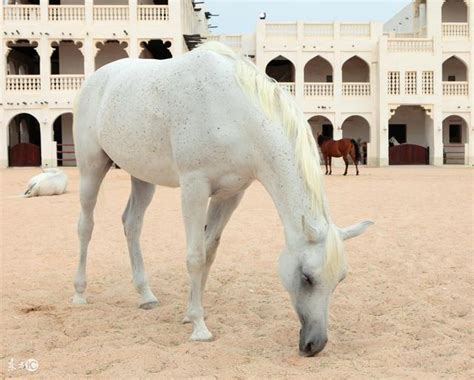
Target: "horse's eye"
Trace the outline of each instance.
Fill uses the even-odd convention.
[[[313,281],[311,277],[305,274],[303,274],[302,277],[303,281],[308,285],[313,285]]]

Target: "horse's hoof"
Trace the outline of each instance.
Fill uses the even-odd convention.
[[[158,301],[150,301],[152,302],[148,302],[140,304],[139,307],[140,309],[149,310],[154,308],[158,306]]]
[[[83,296],[76,293],[77,294],[74,294],[72,301],[72,303],[78,305],[82,305],[87,304],[87,301]]]
[[[346,173],[342,174],[345,176],[348,174]]]
[[[190,338],[191,341],[202,341],[204,342],[213,340],[213,335],[207,330],[201,330],[199,331],[193,332]]]

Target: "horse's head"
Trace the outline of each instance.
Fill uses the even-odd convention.
[[[327,139],[328,138],[323,135],[318,133],[317,136],[317,142],[320,147]]]
[[[318,229],[308,225],[303,218],[303,227],[306,237],[305,241],[294,247],[286,248],[280,257],[279,266],[281,279],[290,296],[301,323],[299,344],[300,354],[307,356],[313,356],[323,350],[327,342],[327,331],[328,309],[330,298],[338,283],[346,277],[346,264],[342,241],[359,235],[373,222],[365,221],[341,230],[333,225],[325,229]]]

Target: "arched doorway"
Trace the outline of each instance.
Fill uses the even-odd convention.
[[[468,23],[467,19],[468,15],[466,2],[463,0],[445,0],[442,6],[442,23]]]
[[[388,135],[389,143],[389,165],[420,165],[429,164],[430,143],[433,133],[433,121],[424,108],[418,105],[402,105],[396,109],[393,115],[389,120],[389,131]]]
[[[365,165],[367,164],[368,156],[368,145],[370,142],[370,127],[369,123],[366,119],[362,117],[357,115],[353,115],[345,119],[342,125],[342,132],[343,138],[348,138],[353,139],[359,144],[361,156],[361,163]]]
[[[331,64],[327,60],[320,56],[316,56],[307,62],[304,68],[304,80],[306,84],[306,82],[327,83],[333,83],[333,68]]]
[[[99,50],[95,58],[95,68],[96,70],[105,65],[112,62],[123,58],[127,58],[128,56],[126,49],[128,45],[127,42],[123,41],[121,42],[117,40],[108,40],[103,43],[99,42],[95,45]]]
[[[370,82],[370,69],[368,64],[364,60],[357,56],[354,56],[349,59],[345,61],[342,67],[342,81],[348,83],[365,83]]]
[[[442,69],[443,91],[443,95],[448,96],[468,96],[468,89],[469,85],[468,80],[468,74],[467,65],[461,60],[457,56],[452,56],[443,62]]]
[[[160,60],[172,58],[172,54],[170,50],[169,50],[173,44],[169,41],[164,41],[160,39],[154,40],[144,41],[140,43],[140,47],[142,48],[142,52],[140,53],[139,58],[150,59],[156,59]]]
[[[333,126],[331,121],[326,117],[322,115],[318,115],[311,117],[308,121],[308,122],[311,128],[313,135],[316,139],[318,134],[331,138],[333,138]]]
[[[285,57],[280,55],[269,62],[266,67],[265,71],[267,75],[274,79],[278,82],[295,82],[295,67],[293,63]]]
[[[452,115],[443,119],[443,164],[466,164],[465,159],[466,145],[470,142],[468,141],[469,135],[467,122],[461,117],[456,115]]]
[[[37,119],[31,115],[26,113],[22,113],[12,118],[8,126],[9,137],[8,154],[9,166],[41,166],[41,142],[40,125]]]
[[[57,150],[57,160],[58,166],[75,166],[76,162],[74,146],[73,133],[72,129],[73,123],[73,114],[69,112],[60,115],[56,118],[53,124],[53,131],[54,141],[56,142]]]

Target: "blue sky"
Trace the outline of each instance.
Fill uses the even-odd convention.
[[[276,21],[292,21],[296,20],[309,21],[385,21],[389,19],[405,6],[412,2],[408,0],[376,0],[366,1],[347,0],[341,1],[313,0],[213,0],[205,0],[207,10],[214,14],[219,14],[219,17],[211,18],[210,23],[219,27],[212,31],[217,34],[224,33],[246,33],[255,31],[255,24],[260,12],[265,11],[267,15],[267,20]]]

